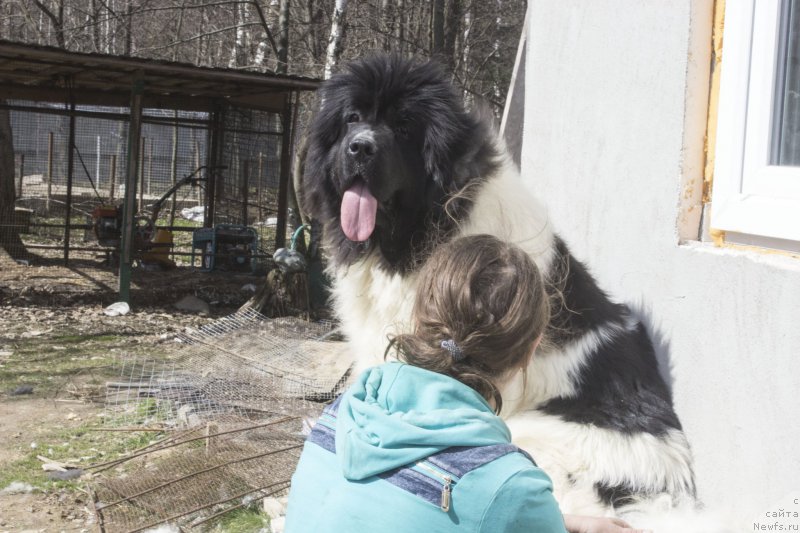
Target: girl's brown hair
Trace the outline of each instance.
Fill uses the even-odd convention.
[[[510,371],[523,365],[549,320],[549,304],[540,272],[527,254],[515,245],[505,243],[490,235],[475,235],[456,239],[438,248],[420,271],[413,313],[414,333],[395,336],[389,346],[396,348],[399,358],[409,364],[450,376],[471,387],[488,400],[494,400],[496,412],[500,412],[502,401],[496,382]]]

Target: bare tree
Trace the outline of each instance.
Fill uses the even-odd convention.
[[[404,15],[405,11],[405,0],[397,0],[397,7],[396,38],[398,45],[398,52],[403,54],[405,50],[406,28],[406,24]]]
[[[290,6],[290,0],[281,0],[280,3],[278,53],[276,71],[285,75],[288,71],[289,34]]]
[[[526,0],[373,0],[369,2],[348,2],[343,0],[63,0],[7,0],[0,3],[0,32],[4,39],[55,46],[77,51],[89,51],[186,62],[209,66],[234,67],[318,77],[328,77],[339,62],[359,57],[376,48],[409,56],[435,56],[452,71],[454,83],[461,88],[466,98],[479,97],[501,110],[512,68],[526,6]]]
[[[243,57],[245,45],[245,25],[247,22],[247,13],[242,4],[236,4],[231,12],[233,27],[235,31],[228,64],[229,69],[244,65],[245,61]]]
[[[330,79],[333,70],[338,63],[341,52],[346,19],[346,13],[348,4],[348,0],[336,0],[332,19],[330,35],[328,42],[325,65],[323,76],[324,79]]]
[[[59,47],[64,48],[66,47],[64,28],[64,20],[65,0],[56,0],[55,6],[46,6],[42,0],[33,0],[33,2],[49,20],[54,30],[56,41]]]
[[[433,0],[432,6],[431,27],[431,56],[440,58],[444,51],[444,26],[445,0]]]
[[[456,55],[457,44],[461,27],[462,9],[462,0],[450,0],[447,13],[444,30],[443,57],[452,72],[457,64]]]

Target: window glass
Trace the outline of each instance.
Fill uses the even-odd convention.
[[[782,25],[779,44],[774,114],[774,130],[770,163],[774,165],[793,166],[800,166],[800,0],[783,0],[782,11]]]

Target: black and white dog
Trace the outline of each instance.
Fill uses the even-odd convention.
[[[694,502],[695,490],[690,449],[672,405],[671,393],[660,374],[652,343],[643,325],[633,318],[626,306],[612,302],[549,226],[546,211],[527,189],[489,123],[468,112],[437,65],[385,56],[375,56],[352,63],[322,86],[319,109],[312,124],[303,179],[305,209],[322,224],[334,282],[335,309],[361,368],[382,363],[388,335],[408,328],[417,269],[437,244],[461,235],[489,233],[520,246],[529,253],[548,280],[553,300],[553,316],[543,344],[531,362],[524,391],[521,380],[502,393],[515,442],[530,452],[553,479],[558,500],[564,512],[612,515],[655,500],[668,508],[680,502]]]

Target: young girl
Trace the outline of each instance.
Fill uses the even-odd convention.
[[[549,319],[549,305],[540,273],[524,251],[486,234],[461,238],[439,248],[421,270],[414,308],[414,334],[397,336],[392,343],[399,360],[367,370],[338,400],[326,408],[308,439],[292,481],[286,521],[286,533],[363,532],[430,532],[473,531],[477,532],[598,533],[630,531],[622,521],[569,516],[564,519],[552,494],[551,481],[528,454],[512,445],[508,428],[497,415],[502,407],[504,385],[526,367]]]

